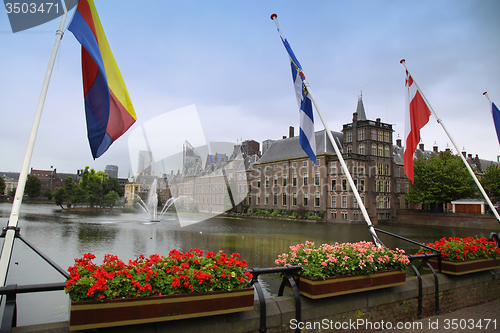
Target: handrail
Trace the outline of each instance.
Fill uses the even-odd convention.
[[[431,254],[425,253],[424,254],[412,255],[407,255],[407,257],[410,261],[410,267],[413,269],[418,280],[418,306],[417,315],[418,319],[422,318],[423,299],[423,295],[422,280],[420,272],[421,267],[425,264],[431,271],[434,277],[435,283],[435,297],[436,315],[440,315],[439,306],[439,283],[437,274],[433,267],[429,264],[428,259],[433,258],[438,258],[438,270],[441,271],[441,254],[439,250],[435,249],[423,244],[389,232],[379,229],[375,228],[376,231],[411,243],[425,248],[436,253]],[[418,268],[413,264],[413,260],[422,260],[422,261]]]
[[[263,333],[267,331],[266,322],[266,308],[265,297],[262,288],[258,279],[259,275],[281,273],[286,273],[280,286],[278,296],[282,296],[284,288],[287,282],[289,283],[294,293],[296,309],[296,318],[299,323],[301,320],[301,307],[299,291],[293,278],[296,272],[302,270],[302,266],[286,266],[284,267],[262,268],[253,268],[245,271],[250,273],[253,275],[251,284],[255,287],[259,298],[260,310],[260,325],[259,332]],[[300,329],[296,327],[296,332],[300,333]]]

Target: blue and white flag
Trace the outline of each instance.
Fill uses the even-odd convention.
[[[494,103],[490,101],[491,107],[491,111],[493,118],[496,131],[499,142],[500,144],[500,112],[498,108]]]
[[[290,57],[292,74],[300,115],[300,126],[299,141],[302,148],[313,162],[316,163],[316,150],[315,135],[312,102],[304,83],[305,77],[300,64],[296,58],[288,42],[280,33],[280,36],[285,47]]]

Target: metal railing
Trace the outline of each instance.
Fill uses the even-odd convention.
[[[16,284],[4,286],[0,287],[0,295],[6,295],[6,300],[2,322],[0,328],[0,333],[10,333],[12,328],[17,326],[17,294],[22,293],[26,293],[50,291],[64,290],[66,282],[56,283],[36,284],[19,286]],[[69,274],[27,240],[20,234],[20,228],[9,226],[3,228],[0,238],[4,238],[6,234],[7,230],[15,230],[15,238],[18,238],[36,253],[50,265],[63,275],[65,279],[69,279]]]

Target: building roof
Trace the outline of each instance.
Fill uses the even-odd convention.
[[[306,153],[302,149],[299,142],[299,137],[293,137],[280,140],[276,140],[266,151],[257,163],[261,163],[278,160],[307,157]],[[334,148],[330,142],[327,134],[325,130],[315,132],[316,150],[316,154],[327,153],[335,154]],[[341,152],[342,152],[342,145],[343,133],[331,131],[332,134]]]
[[[357,110],[356,108],[357,118],[359,120],[367,120],[365,111],[364,106],[362,100],[362,94],[358,99]]]

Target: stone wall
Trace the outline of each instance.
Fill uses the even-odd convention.
[[[432,226],[455,227],[468,228],[485,229],[497,232],[500,232],[500,223],[493,215],[483,214],[473,214],[451,213],[434,213],[429,211],[411,210],[398,210],[396,218],[394,223],[404,225],[428,225]]]
[[[318,325],[318,329],[306,329],[305,332],[368,332],[377,330],[375,326],[382,321],[395,325],[399,322],[410,325],[417,318],[418,292],[418,282],[416,277],[409,277],[404,285],[383,289],[321,299],[313,300],[301,297],[302,313],[302,324],[307,325]],[[97,330],[102,333],[121,332],[139,332],[152,333],[167,332],[190,333],[219,333],[258,332],[260,325],[260,304],[256,300],[254,310],[240,313],[181,320],[151,324],[127,326]],[[439,290],[440,312],[445,313],[466,307],[500,299],[500,270],[487,271],[459,276],[439,274]],[[295,302],[291,292],[286,291],[285,296],[266,299],[267,324],[268,332],[294,332],[295,308]],[[435,315],[435,288],[433,275],[423,275],[423,317]],[[67,321],[58,323],[14,328],[11,332],[30,332],[63,333],[69,332]],[[344,330],[326,329],[319,327],[326,324],[332,327],[344,325]],[[364,323],[365,326],[359,325],[353,328],[353,324]],[[373,329],[369,328],[370,322]]]

